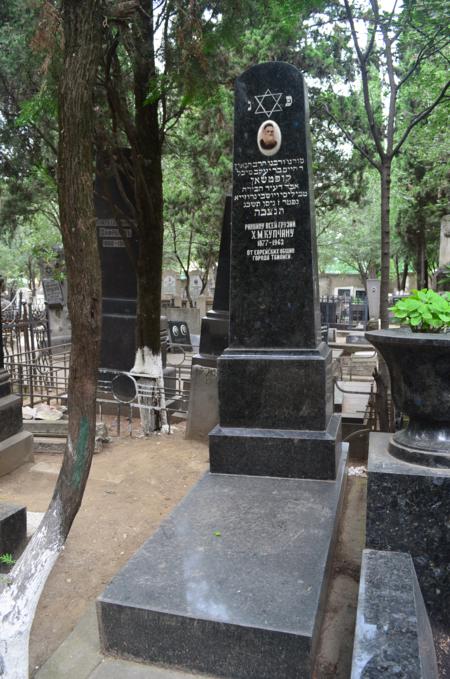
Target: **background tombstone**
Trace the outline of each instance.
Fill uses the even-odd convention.
[[[138,252],[138,243],[133,216],[134,194],[129,178],[122,173],[119,173],[120,186],[117,180],[112,165],[104,155],[99,154],[97,161],[97,171],[95,185],[95,205],[97,221],[97,230],[102,273],[102,321],[103,322],[100,367],[118,370],[130,370],[134,363],[136,342],[135,336],[136,322],[136,306],[137,290],[136,271],[133,261]],[[124,149],[119,153],[127,153]]]
[[[217,357],[228,347],[229,323],[230,268],[231,209],[231,196],[227,196],[225,200],[225,206],[223,218],[219,256],[214,293],[213,306],[202,320],[200,340],[199,353],[193,357],[193,365],[201,365],[215,368],[217,364]]]
[[[377,279],[367,279],[367,293],[369,312],[369,319],[373,319],[378,320],[380,315],[380,281]]]
[[[192,439],[205,440],[212,428],[216,426],[219,420],[218,408],[217,359],[228,346],[229,322],[230,262],[231,214],[231,196],[227,196],[225,202],[218,264],[214,291],[213,308],[202,318],[199,351],[192,359],[191,384],[188,415],[186,429],[186,439]]]
[[[67,304],[67,282],[65,278],[65,268],[63,251],[62,247],[55,248],[58,257],[50,264],[43,262],[40,265],[43,291],[48,313],[48,319],[50,335],[50,344],[53,346],[69,343],[71,339],[71,324]]]
[[[445,215],[442,219],[441,224],[440,239],[439,262],[439,268],[437,272],[436,279],[440,290],[450,290],[449,272],[450,262],[450,215]]]
[[[33,445],[33,437],[31,433],[23,430],[22,415],[22,400],[20,396],[12,394],[9,374],[4,366],[4,357],[1,312],[0,308],[0,476],[8,474],[23,463],[33,461],[32,449]],[[0,293],[3,288],[4,280],[0,275]]]
[[[287,64],[273,62],[252,67],[239,78],[236,87],[231,255],[230,346],[219,359],[219,387],[220,425],[210,433],[210,461],[213,472],[319,478],[335,478],[340,455],[340,417],[333,414],[331,362],[331,350],[321,342],[318,281],[308,108],[303,77],[297,69]],[[267,127],[271,128],[272,139],[264,139]]]

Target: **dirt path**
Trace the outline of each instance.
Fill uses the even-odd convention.
[[[95,455],[83,502],[69,535],[64,552],[59,559],[48,581],[39,605],[32,632],[30,650],[31,675],[46,660],[68,635],[83,614],[88,604],[96,599],[113,576],[127,561],[157,527],[161,520],[181,499],[208,467],[208,450],[206,445],[184,440],[184,425],[180,425],[171,436],[156,435],[150,438],[120,438],[105,446],[102,453]],[[0,479],[0,500],[25,505],[30,512],[45,512],[52,494],[61,459],[58,455],[35,454],[35,464],[28,464]]]
[[[208,468],[208,445],[184,440],[184,424],[179,424],[170,436],[156,435],[147,439],[125,437],[113,439],[94,460],[82,506],[75,520],[65,548],[48,581],[39,605],[32,632],[30,651],[31,677],[65,639],[85,612],[87,605],[94,601],[115,574],[154,531],[162,520]],[[347,678],[350,670],[361,552],[364,539],[365,479],[349,477],[335,561],[320,653],[318,679]],[[0,479],[0,500],[26,505],[29,512],[45,512],[52,493],[61,460],[60,456],[40,454],[35,456],[35,461]]]

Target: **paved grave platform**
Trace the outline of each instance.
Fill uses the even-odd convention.
[[[345,446],[336,482],[326,481],[226,475],[207,473],[179,505],[151,539],[147,541],[104,591],[97,603],[102,650],[107,653],[237,679],[297,679],[311,676],[341,500],[347,451]]]

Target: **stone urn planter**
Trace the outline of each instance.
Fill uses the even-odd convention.
[[[393,456],[420,465],[450,468],[450,333],[416,333],[404,328],[367,332],[366,336],[384,358],[390,372],[392,396],[397,409],[410,419],[406,428],[392,435],[388,449]]]

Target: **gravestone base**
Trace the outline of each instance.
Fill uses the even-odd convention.
[[[234,679],[306,679],[312,676],[344,487],[347,450],[345,446],[337,480],[333,482],[225,475],[207,473],[108,586],[97,602],[101,643],[103,652],[150,662],[160,663]]]
[[[31,433],[22,430],[22,399],[18,396],[11,393],[11,387],[9,374],[3,367],[0,370],[0,476],[10,473],[25,462],[29,462],[33,461],[32,449],[33,447],[33,437]]]
[[[22,429],[22,400],[20,396],[10,394],[0,398],[0,441],[5,440]]]
[[[411,557],[406,553],[367,550],[363,551],[351,679],[383,679],[387,677],[408,677],[408,679],[438,679],[436,657],[430,624]]]
[[[26,538],[27,524],[26,507],[4,503],[0,503],[0,554],[10,553],[15,557],[20,549]]]
[[[202,318],[201,325],[199,354],[193,357],[192,364],[198,363],[203,364],[205,358],[214,360],[213,368],[217,365],[217,357],[222,354],[228,345],[229,319],[229,311],[213,310],[207,312],[206,316]]]
[[[25,431],[21,431],[0,442],[0,476],[10,473],[23,464],[34,460],[33,453],[33,435],[29,432]]]
[[[185,439],[190,439],[199,440],[207,442],[209,433],[216,425],[219,419],[217,377],[217,368],[202,364],[193,364],[191,372],[191,385]]]
[[[400,551],[411,554],[433,629],[450,630],[450,610],[446,594],[450,577],[450,539],[447,520],[450,515],[450,468],[437,469],[423,466],[394,458],[388,451],[390,434],[371,433],[369,444],[366,538],[366,546],[371,549]]]
[[[322,431],[327,429],[333,409],[332,368],[332,352],[324,342],[315,349],[281,350],[249,350],[229,349],[218,359],[219,379],[220,422],[223,427],[246,427],[253,428]]]
[[[241,428],[216,426],[210,433],[210,463],[211,471],[217,473],[236,474],[329,480],[335,480],[341,451],[341,415],[335,414],[330,418],[328,428],[323,431]]]

